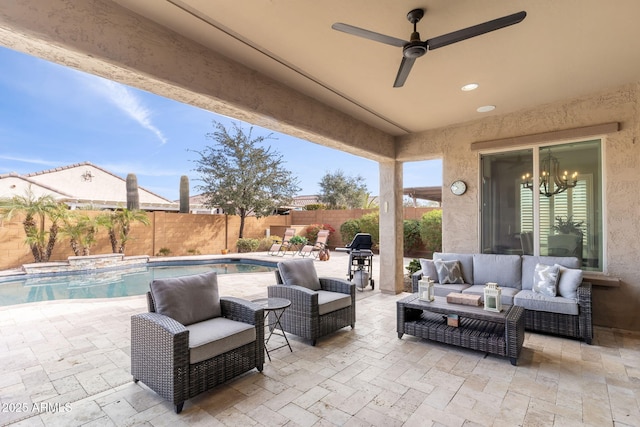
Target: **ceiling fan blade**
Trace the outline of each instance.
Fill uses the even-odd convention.
[[[411,58],[403,57],[403,58],[398,71],[393,87],[402,87],[404,84],[411,70],[416,58]]]
[[[521,22],[526,16],[525,10],[517,13],[499,18],[466,28],[436,37],[425,41],[429,51],[471,38]]]
[[[343,32],[375,41],[394,46],[398,47],[402,47],[409,42],[407,41],[360,28],[346,24],[342,23],[334,23],[331,27],[335,30]]]

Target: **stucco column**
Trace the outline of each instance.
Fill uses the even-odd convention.
[[[402,162],[388,161],[390,162],[380,162],[380,234],[379,238],[380,248],[379,256],[380,270],[379,289],[384,293],[396,294],[403,291],[403,206],[402,202],[403,196],[403,184],[402,179],[403,171]]]

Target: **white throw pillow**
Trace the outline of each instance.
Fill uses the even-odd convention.
[[[573,269],[562,266],[558,264],[555,264],[559,269],[558,293],[563,297],[577,299],[577,288],[581,285],[583,278],[583,271],[580,269]]]

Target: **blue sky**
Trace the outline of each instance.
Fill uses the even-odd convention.
[[[231,119],[194,107],[0,47],[0,174],[15,172],[23,174],[89,161],[124,178],[129,173],[136,173],[140,186],[171,200],[178,199],[180,175],[189,175],[193,196],[199,177],[194,171],[197,154],[188,150],[201,150],[213,142],[204,135],[213,131],[213,120],[230,126]],[[284,157],[285,164],[300,181],[300,195],[316,194],[320,191],[318,183],[326,173],[341,170],[349,176],[362,175],[371,195],[378,195],[378,163],[282,134],[274,133],[274,138],[265,142]],[[442,185],[442,168],[440,160],[404,164],[404,187]],[[267,135],[272,131],[254,127],[254,135]],[[247,131],[251,124],[241,124]]]

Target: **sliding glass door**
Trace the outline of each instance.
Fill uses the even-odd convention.
[[[601,140],[539,147],[531,149],[481,155],[481,186],[481,238],[482,250],[486,253],[535,254],[561,256],[574,256],[580,259],[583,269],[601,271],[603,257]]]

